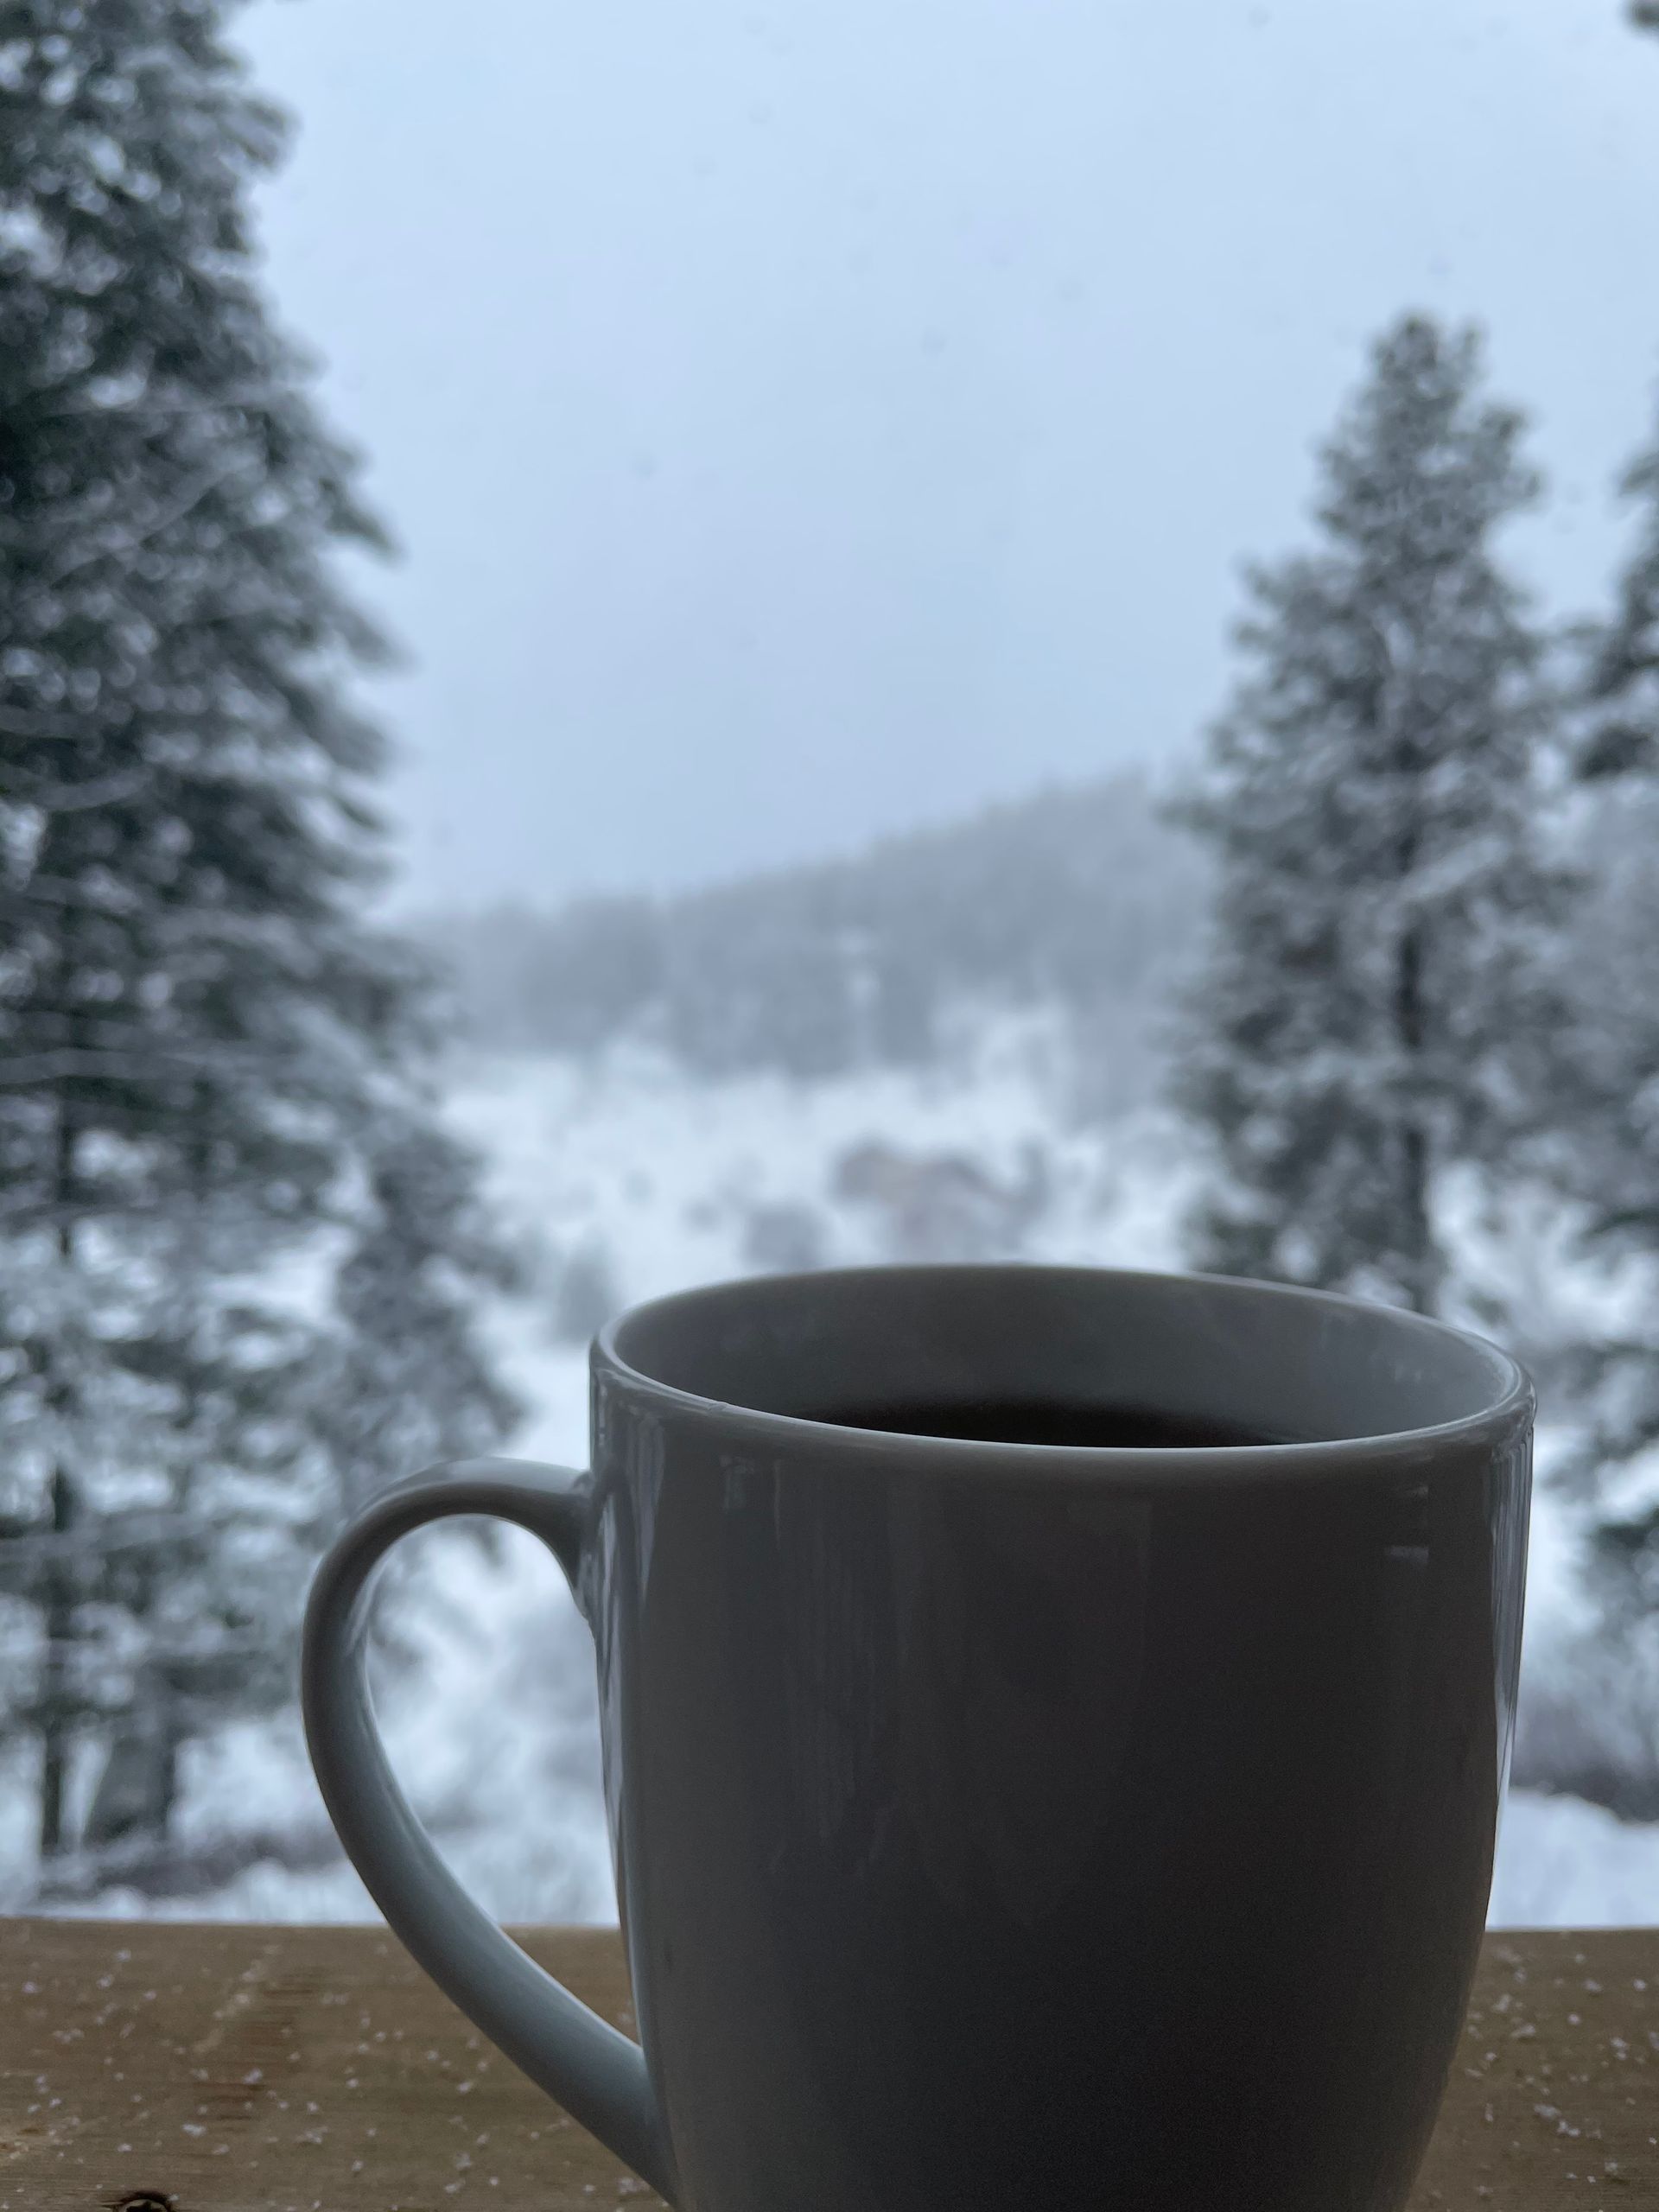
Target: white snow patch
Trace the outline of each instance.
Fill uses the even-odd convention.
[[[1579,1800],[1512,1792],[1505,1810],[1489,1919],[1493,1927],[1577,1927],[1650,1925],[1659,1921],[1659,1825],[1623,1825],[1609,1813]]]

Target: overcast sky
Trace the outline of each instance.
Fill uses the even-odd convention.
[[[264,205],[271,277],[284,318],[325,357],[327,405],[370,456],[370,484],[404,550],[372,590],[412,658],[378,697],[404,756],[394,791],[413,904],[673,885],[832,849],[1116,763],[1175,760],[1222,696],[1239,556],[1295,543],[1310,491],[1310,456],[1380,324],[1408,304],[1484,320],[1498,387],[1534,408],[1556,500],[1519,550],[1560,605],[1592,602],[1619,540],[1610,479],[1653,420],[1659,357],[1659,40],[1631,34],[1618,0],[258,0],[241,24],[261,79],[300,119],[296,156]]]

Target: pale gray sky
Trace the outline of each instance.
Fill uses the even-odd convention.
[[[1295,541],[1310,487],[1309,458],[1379,324],[1408,304],[1485,320],[1499,388],[1535,408],[1557,499],[1522,550],[1553,599],[1592,601],[1618,543],[1609,480],[1652,421],[1659,350],[1659,41],[1628,30],[1619,0],[259,0],[241,25],[264,86],[299,115],[296,156],[265,201],[271,275],[283,315],[326,359],[327,404],[372,457],[370,483],[405,553],[372,590],[414,661],[379,696],[405,755],[396,788],[410,900],[421,905],[682,883],[824,851],[1116,763],[1174,758],[1219,701],[1239,556]]]

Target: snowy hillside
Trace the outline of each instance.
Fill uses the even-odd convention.
[[[914,1068],[931,1063],[963,1001],[1007,1007],[1063,1005],[1084,1041],[1077,1077],[1094,1100],[1118,1111],[1152,1096],[1160,1072],[1157,1032],[1195,951],[1208,906],[1209,866],[1196,841],[1173,826],[1143,775],[1122,773],[1045,791],[805,868],[776,870],[667,896],[594,898],[543,915],[518,906],[428,920],[423,933],[454,982],[458,1032],[480,1048],[540,1053],[594,1052],[626,1038],[648,1037],[701,1077],[723,1078],[772,1069],[820,1081],[870,1064]]]
[[[525,1258],[531,1291],[492,1316],[503,1362],[532,1413],[513,1447],[529,1456],[580,1464],[585,1451],[585,1335],[611,1306],[760,1268],[916,1257],[1019,1256],[1147,1266],[1171,1265],[1188,1173],[1177,1132],[1154,1114],[1089,1130],[1069,1124],[1070,1069],[1060,1027],[1032,1020],[980,1026],[953,1061],[930,1071],[869,1073],[800,1085],[766,1076],[692,1086],[681,1072],[638,1051],[581,1061],[508,1058],[474,1071],[452,1095],[452,1118],[486,1158],[492,1192]],[[506,1536],[494,1560],[463,1535],[426,1538],[423,1586],[435,1594],[419,1681],[391,1691],[386,1717],[397,1762],[454,1865],[495,1911],[510,1919],[604,1920],[614,1910],[605,1847],[589,1645],[552,1565],[530,1540]],[[278,1918],[359,1917],[370,1907],[332,1849],[294,1726],[249,1728],[193,1761],[182,1841],[209,1869],[222,1840],[253,1828],[279,1840],[264,1861],[175,1902],[103,1893],[86,1909]],[[1628,1828],[1577,1802],[1517,1796],[1509,1808],[1492,1916],[1505,1925],[1659,1920],[1659,1829]],[[1567,1616],[1568,1529],[1548,1499],[1538,1517],[1531,1643],[1541,1650]],[[22,1861],[22,1842],[0,1832],[0,1866]]]

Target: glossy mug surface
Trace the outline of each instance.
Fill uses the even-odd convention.
[[[320,1572],[307,1627],[306,1721],[328,1806],[372,1892],[420,1961],[517,2062],[685,2212],[1004,2212],[1095,2200],[1158,2212],[1398,2212],[1427,2143],[1461,2024],[1487,1903],[1520,1650],[1533,1411],[1527,1377],[1503,1352],[1414,1317],[1317,1294],[1222,1281],[1014,1267],[872,1270],[759,1280],[665,1300],[622,1318],[593,1349],[591,1476],[488,1461],[425,1477],[369,1509]],[[397,1535],[442,1514],[500,1512],[543,1535],[566,1567],[596,1639],[611,1839],[643,2050],[596,2021],[498,1932],[439,1866],[385,1769],[362,1685],[367,1576]]]

